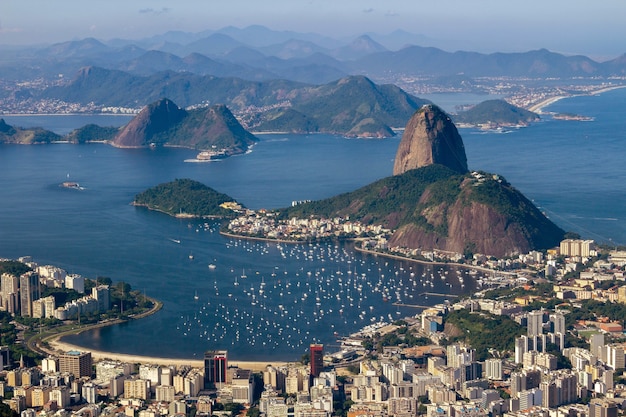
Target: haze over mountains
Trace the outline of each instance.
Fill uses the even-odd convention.
[[[429,41],[423,37],[400,31],[387,35],[366,34],[349,41],[342,41],[315,34],[274,31],[261,26],[251,26],[243,29],[228,27],[220,30],[197,33],[173,32],[142,40],[113,40],[105,42],[92,38],[65,42],[44,47],[33,47],[16,49],[4,47],[0,76],[8,80],[28,77],[62,75],[72,77],[80,67],[94,66],[123,71],[138,75],[148,75],[167,70],[222,77],[237,77],[250,80],[286,79],[315,84],[327,83],[350,74],[366,75],[376,81],[387,78],[390,72],[412,76],[446,76],[462,74],[468,77],[491,76],[525,76],[548,77],[605,76],[626,74],[626,54],[605,62],[597,62],[585,56],[566,56],[543,49],[517,53],[498,53],[486,54],[467,51],[450,52],[433,47],[418,46]]]

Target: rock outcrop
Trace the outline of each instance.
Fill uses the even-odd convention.
[[[435,164],[443,165],[459,173],[463,174],[468,172],[467,159],[462,139],[450,118],[438,107],[434,105],[423,105],[411,118],[407,124],[396,154],[393,172],[394,175],[399,175],[409,170]]]
[[[169,99],[162,99],[147,106],[135,117],[117,134],[112,143],[116,147],[128,147],[132,148],[149,146],[154,141],[155,137],[167,131],[180,122],[186,117],[187,112],[179,107]]]
[[[478,253],[499,257],[510,256],[534,250],[548,249],[557,245],[566,233],[551,221],[529,200],[500,176],[483,172],[468,172],[467,163],[463,142],[455,126],[446,114],[435,106],[427,105],[414,114],[408,123],[397,153],[393,175],[349,193],[316,202],[301,204],[286,210],[287,217],[307,218],[316,215],[328,217],[342,216],[372,224],[379,224],[394,231],[388,243],[389,247],[402,247],[412,249],[435,249],[463,254]]]
[[[499,176],[485,176],[479,179],[468,176],[460,182],[457,197],[444,202],[437,196],[443,183],[433,185],[426,189],[415,208],[418,220],[400,226],[391,237],[388,245],[412,248],[432,248],[459,253],[481,253],[501,258],[540,249],[546,249],[558,245],[565,232],[548,219],[525,197]]]
[[[227,156],[246,152],[249,146],[257,140],[255,136],[245,130],[225,105],[219,104],[208,107],[186,111],[167,99],[161,99],[145,108],[122,129],[113,139],[112,144],[119,147],[144,147],[153,145],[158,146],[164,145],[184,147],[200,150],[210,150],[219,152]]]

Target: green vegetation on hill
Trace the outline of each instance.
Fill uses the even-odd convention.
[[[510,104],[503,100],[488,100],[480,103],[468,110],[460,113],[453,117],[455,123],[463,123],[476,125],[487,124],[491,124],[508,126],[525,125],[540,119],[539,115],[524,109]]]
[[[514,350],[515,342],[515,338],[524,333],[525,329],[507,316],[497,316],[489,314],[484,314],[480,315],[471,313],[466,309],[453,311],[446,316],[446,328],[452,325],[457,329],[461,330],[462,336],[455,336],[449,339],[451,343],[462,341],[473,347],[476,351],[476,361],[483,361],[489,358],[489,349],[494,349],[498,351],[510,351]]]
[[[377,224],[394,231],[389,244],[410,248],[431,248],[462,253],[469,251],[501,257],[524,251],[549,248],[558,244],[565,232],[549,220],[525,197],[499,176],[488,174],[460,174],[442,165],[434,164],[382,179],[355,191],[323,200],[306,203],[281,210],[281,218],[342,217],[368,224]]]
[[[465,177],[442,165],[431,165],[422,168],[408,171],[404,174],[385,178],[352,192],[343,194],[323,200],[302,204],[282,210],[281,215],[285,217],[296,217],[305,218],[311,216],[321,216],[325,217],[344,216],[367,223],[381,223],[391,227],[396,227],[414,221],[420,221],[421,216],[417,208],[423,193],[429,188],[434,190],[433,194],[437,201],[453,201],[460,192],[459,185]],[[436,183],[438,187],[430,187]]]
[[[532,239],[533,246],[541,248],[547,248],[554,244],[552,233],[544,233],[540,228],[544,226],[545,217],[525,196],[513,188],[503,177],[495,176],[496,180],[483,181],[473,187],[473,191],[469,196],[470,200],[493,207],[496,210],[518,224],[524,231],[525,235]],[[482,172],[483,175],[491,177],[491,174]]]
[[[100,141],[111,141],[119,131],[119,128],[115,127],[103,127],[93,124],[89,124],[74,130],[67,135],[66,138],[69,142],[76,143],[82,143]]]
[[[190,179],[177,179],[171,182],[160,184],[145,191],[137,195],[133,204],[139,206],[144,206],[150,209],[164,212],[173,216],[187,216],[202,217],[207,216],[228,217],[233,215],[233,211],[220,207],[221,204],[227,202],[235,202],[235,200],[227,195],[220,193],[201,183]]]
[[[243,124],[252,131],[320,132],[342,134],[352,136],[388,136],[393,134],[391,128],[403,127],[416,109],[429,102],[413,96],[394,85],[377,85],[364,76],[351,76],[326,84],[313,86],[287,80],[249,81],[236,78],[223,78],[168,71],[142,77],[118,71],[94,67],[82,68],[70,85],[52,87],[43,92],[43,97],[54,97],[70,102],[88,103],[92,102],[98,105],[131,107],[144,106],[166,97],[184,108],[201,103],[214,105],[220,103],[242,116]]]
[[[165,132],[155,135],[153,140],[158,143],[166,143],[171,145],[188,146],[192,145],[196,149],[200,150],[215,149],[227,149],[229,153],[243,153],[248,149],[248,145],[258,140],[253,135],[243,128],[226,106],[222,105],[217,105],[207,109],[199,109],[188,111],[186,115],[181,122],[174,125]]]
[[[21,262],[17,261],[9,260],[4,261],[0,261],[0,275],[7,273],[18,277],[23,274],[32,270],[29,266]]]
[[[252,128],[258,131],[319,132],[336,133],[354,137],[367,136],[385,137],[394,135],[391,127],[403,127],[416,109],[429,102],[413,97],[394,85],[377,85],[364,76],[352,76],[320,86],[302,88],[293,92],[293,96],[290,100],[292,107],[272,111],[262,116]]]
[[[0,119],[0,143],[32,144],[41,143],[50,143],[56,141],[62,140],[62,136],[50,131],[40,128],[23,128],[11,126],[6,123],[4,119]]]
[[[291,108],[284,109],[282,108],[278,110],[269,112],[263,116],[264,121],[259,126],[258,124],[257,129],[267,132],[278,132],[301,133],[314,133],[319,131],[318,123],[313,119],[306,115],[298,111]]]

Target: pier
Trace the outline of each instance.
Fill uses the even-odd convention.
[[[460,296],[453,294],[434,293],[432,292],[424,292],[419,294],[419,295],[436,296],[446,297],[453,298],[457,298]]]

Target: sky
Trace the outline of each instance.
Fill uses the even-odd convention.
[[[140,39],[173,30],[198,32],[232,26],[243,28],[250,25],[262,25],[271,29],[321,33],[334,37],[354,37],[369,32],[387,34],[399,29],[428,37],[453,50],[459,49],[483,52],[504,52],[525,51],[543,48],[566,54],[582,54],[597,58],[613,58],[626,53],[626,0],[581,1],[577,0],[349,0],[71,0],[1,0],[0,5],[0,45],[47,44],[92,37],[105,41],[113,38]]]

